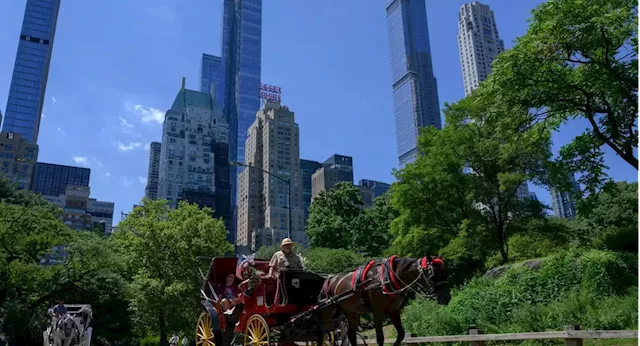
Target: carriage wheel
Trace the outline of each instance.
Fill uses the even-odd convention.
[[[268,325],[266,321],[262,316],[258,315],[254,315],[249,318],[246,324],[244,335],[244,346],[270,346],[269,329]]]
[[[196,329],[196,345],[209,346],[215,346],[212,322],[208,312],[202,312],[198,319]]]
[[[335,336],[334,332],[329,332],[331,333],[325,334],[323,341],[323,345],[321,346],[334,346],[335,344]],[[313,342],[306,341],[306,346],[317,346],[317,342],[313,341]]]

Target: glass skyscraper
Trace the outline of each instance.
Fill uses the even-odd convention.
[[[431,126],[442,129],[436,80],[433,73],[425,0],[389,0],[386,10],[387,14],[388,37],[390,45],[390,53],[394,107],[397,148],[397,152],[401,168],[415,160],[417,153],[417,138],[421,127]]]
[[[222,84],[224,91],[224,112],[229,124],[230,131],[229,146],[229,161],[244,162],[245,152],[245,141],[247,137],[247,130],[256,118],[256,114],[260,108],[259,87],[261,80],[261,38],[262,16],[262,0],[224,0],[223,7],[222,50],[222,65],[224,73],[224,78]],[[236,206],[237,194],[237,176],[239,169],[234,166],[231,170],[231,190],[232,206]],[[234,220],[232,225],[236,226],[236,212],[234,207]],[[235,235],[235,229],[230,231]]]
[[[219,103],[222,104],[224,97],[223,81],[224,79],[224,72],[222,68],[222,60],[220,57],[207,54],[203,54],[200,69],[200,80],[201,86],[200,91],[203,92],[210,93],[211,89],[211,85],[215,85],[215,96]]]
[[[82,186],[89,186],[90,178],[90,169],[88,168],[70,166],[37,162],[34,173],[31,190],[36,193],[42,195],[55,197],[66,194],[67,185]]]
[[[40,121],[44,100],[57,19],[61,0],[27,0],[21,33],[9,93],[5,117],[2,130],[8,132],[18,133],[31,143],[37,143]]]

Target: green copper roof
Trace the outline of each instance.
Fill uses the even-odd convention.
[[[171,107],[171,111],[179,111],[189,106],[194,106],[211,109],[212,110],[222,110],[217,100],[209,94],[209,93],[186,89],[181,89],[175,99]]]

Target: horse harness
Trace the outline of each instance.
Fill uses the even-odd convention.
[[[430,260],[426,257],[421,258],[417,262],[419,274],[413,281],[408,284],[402,281],[395,273],[395,262],[399,257],[394,255],[380,262],[373,260],[369,261],[365,266],[358,267],[351,275],[351,280],[352,290],[351,290],[328,299],[338,302],[348,298],[357,293],[371,290],[380,287],[383,294],[388,295],[393,298],[407,290],[417,291],[412,287],[421,280],[425,281],[429,287],[429,291],[425,292],[428,295],[434,295],[433,288],[437,286],[432,280],[434,274],[432,264],[439,264],[444,265],[443,260],[436,258]],[[371,284],[375,278],[367,278],[370,271],[376,266],[380,266],[377,283]],[[331,295],[331,289],[328,278],[323,288],[323,293],[327,296]],[[341,282],[350,276],[347,275],[341,278],[335,287],[339,287]],[[363,301],[368,308],[368,302]],[[426,291],[422,287],[421,291]]]

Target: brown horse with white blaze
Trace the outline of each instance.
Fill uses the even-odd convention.
[[[383,346],[384,339],[383,328],[383,321],[385,316],[389,317],[397,331],[397,339],[393,346],[399,346],[404,338],[405,334],[401,321],[400,314],[409,292],[422,292],[444,305],[448,304],[451,298],[448,287],[446,270],[442,259],[429,256],[418,259],[412,258],[400,258],[393,256],[383,261],[370,261],[366,266],[360,267],[352,272],[333,275],[326,279],[320,299],[332,303],[330,306],[319,310],[321,324],[319,328],[317,345],[321,345],[324,338],[324,330],[336,313],[340,312],[344,314],[348,322],[347,338],[352,346],[357,346],[356,332],[360,322],[360,314],[372,313],[378,346]]]

